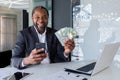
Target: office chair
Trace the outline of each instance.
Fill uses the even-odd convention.
[[[6,51],[0,52],[0,68],[6,67],[6,66],[10,65],[11,61],[12,54],[12,50],[8,50]]]

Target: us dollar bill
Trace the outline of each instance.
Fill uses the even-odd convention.
[[[72,39],[76,37],[76,32],[73,28],[67,27],[63,27],[65,28],[62,28],[55,33],[55,34],[62,45],[63,46],[64,46],[64,42],[69,39]]]

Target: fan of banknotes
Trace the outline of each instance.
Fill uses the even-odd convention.
[[[69,39],[72,39],[76,37],[76,32],[73,28],[67,27],[63,27],[65,28],[62,28],[55,33],[55,34],[62,45],[63,46],[64,46],[64,42]]]

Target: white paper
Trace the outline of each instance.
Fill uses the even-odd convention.
[[[73,73],[68,74],[68,72],[62,71],[55,73],[48,76],[46,76],[42,78],[36,79],[37,80],[83,80],[84,78],[84,77],[77,74],[73,74]]]
[[[15,68],[9,67],[5,68],[0,69],[0,79],[1,80],[1,79],[4,80],[9,77],[11,76],[16,72],[26,72],[23,70],[19,70]]]
[[[2,79],[9,76],[11,74],[8,72],[0,72],[0,79]]]

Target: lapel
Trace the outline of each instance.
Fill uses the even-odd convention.
[[[48,27],[47,29],[46,36],[46,40],[48,49],[48,53],[51,49],[50,48],[50,45],[52,45],[52,35],[50,30],[49,29]]]
[[[33,25],[31,28],[31,34],[33,38],[33,40],[36,42],[34,43],[39,42],[39,39],[34,27]]]

